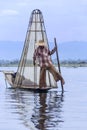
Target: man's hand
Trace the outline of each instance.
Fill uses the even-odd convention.
[[[53,47],[55,48],[52,50],[56,51],[57,49],[57,47]]]

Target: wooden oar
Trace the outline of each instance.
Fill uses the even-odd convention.
[[[59,73],[61,74],[60,64],[59,59],[58,52],[58,48],[56,40],[56,38],[54,38],[55,48],[56,46],[56,51],[57,61]],[[61,83],[62,93],[64,90],[62,83],[62,82],[61,80]]]

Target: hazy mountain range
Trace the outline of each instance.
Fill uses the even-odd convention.
[[[60,60],[87,60],[87,42],[79,41],[71,41],[73,42],[68,42],[58,43],[58,52]],[[5,60],[9,60],[20,59],[23,48],[24,43],[21,41],[0,41],[0,60],[4,59]],[[54,47],[54,43],[50,43],[50,48],[53,48]],[[56,54],[54,54],[53,56],[54,60],[56,58]]]
[[[65,60],[63,59],[68,60],[87,60],[87,42],[83,42],[79,41],[81,42],[77,41],[72,41],[74,42],[67,42],[59,44],[59,53],[60,59]]]

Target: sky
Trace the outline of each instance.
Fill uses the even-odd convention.
[[[48,40],[52,42],[54,38],[55,37],[56,37],[58,42],[75,41],[87,41],[87,0],[0,0],[0,41],[24,41],[25,39],[27,29],[31,13],[34,9],[40,9],[43,14],[45,25],[46,30],[48,38]]]

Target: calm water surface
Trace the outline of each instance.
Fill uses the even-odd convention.
[[[6,88],[5,79],[4,81],[4,76],[1,72],[0,75],[0,130],[49,130],[82,130],[82,129],[86,130],[87,128],[87,69],[86,67],[72,68],[63,68],[65,67],[61,68],[62,72],[62,74],[66,82],[65,86],[64,84],[65,91],[62,95],[61,91],[61,87],[59,82],[58,84],[59,88],[57,89],[51,90],[47,92],[49,93],[36,93],[27,91],[10,89]],[[12,69],[10,70],[15,70],[15,68],[0,68],[0,70],[7,70]]]

